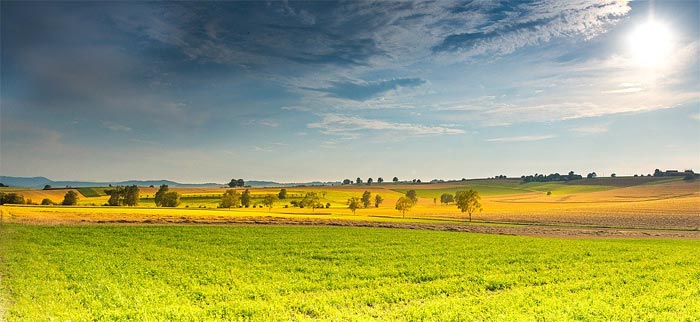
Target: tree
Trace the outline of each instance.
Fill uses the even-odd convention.
[[[124,193],[125,191],[124,201],[124,205],[129,206],[137,206],[139,201],[139,198],[140,190],[137,185],[133,185],[125,188]]]
[[[395,183],[396,183],[400,180],[396,177],[393,177],[392,181]]]
[[[163,206],[163,202],[165,195],[168,191],[169,189],[168,185],[164,184],[159,187],[159,189],[156,193],[154,199],[156,206],[159,207]]]
[[[356,179],[356,184],[358,185],[362,184],[362,179],[358,177]]]
[[[109,206],[118,206],[123,204],[124,194],[124,188],[120,186],[118,186],[113,189],[107,190],[106,189],[105,193],[110,196],[108,203]]]
[[[364,191],[364,192],[361,199],[363,207],[366,208],[368,208],[371,202],[371,193],[368,191]]]
[[[342,183],[344,185],[348,185],[352,183],[353,182],[349,179],[344,179]]]
[[[413,203],[414,204],[418,203],[417,202],[417,195],[415,190],[410,190],[406,192],[405,196],[410,199]]]
[[[448,203],[454,202],[454,197],[453,195],[448,193],[445,193],[440,196],[441,203],[446,204],[450,204]]]
[[[349,210],[350,208],[353,214],[354,215],[356,211],[360,206],[360,199],[356,197],[350,197],[347,202]]]
[[[587,179],[593,179],[597,177],[597,176],[596,172],[592,172],[588,174],[587,175]]]
[[[664,176],[664,172],[659,169],[655,169],[653,176],[656,177]]]
[[[78,200],[78,195],[75,191],[71,190],[69,190],[64,196],[64,200],[62,201],[62,205],[76,205]]]
[[[270,211],[272,208],[274,203],[277,199],[275,195],[271,194],[267,194],[263,199],[262,204],[268,207],[268,211]]]
[[[248,188],[242,193],[241,198],[241,202],[242,206],[247,208],[250,206],[251,200],[251,194]]]
[[[241,194],[235,190],[231,189],[223,193],[221,201],[219,207],[224,208],[232,208],[230,207],[238,208],[240,204],[241,198]]]
[[[308,207],[312,208],[312,212],[313,210],[314,212],[315,208],[319,208],[320,204],[319,201],[320,199],[316,192],[307,192],[306,194],[300,203],[300,206]]]
[[[396,206],[395,204],[395,209],[402,212],[402,215],[405,219],[405,212],[409,210],[413,207],[414,203],[410,198],[406,197],[400,197],[397,201]]]
[[[242,179],[237,179],[236,183],[238,187],[244,187],[245,185],[245,181]]]
[[[611,176],[611,177],[615,178],[613,177],[616,177],[616,173],[612,173]]]
[[[381,184],[382,182],[383,184],[384,179],[381,177],[380,177],[377,179],[377,183]]]
[[[368,177],[367,184],[367,185],[371,185],[373,183],[373,179],[370,177],[369,179]]]
[[[170,192],[165,192],[162,198],[162,207],[177,207],[180,203],[180,194],[174,191]]]
[[[471,189],[467,191],[458,191],[455,196],[455,199],[457,206],[462,213],[468,212],[470,223],[472,219],[472,214],[476,211],[483,211],[480,202],[480,197],[477,191]]]
[[[245,183],[246,182],[242,179],[231,179],[231,180],[228,184],[228,185],[230,188],[239,187],[243,187]]]
[[[287,190],[284,188],[282,188],[278,194],[278,199],[282,200],[286,199],[287,194]]]
[[[0,192],[0,204],[25,204],[25,200],[23,196],[16,193],[11,193],[5,194]]]
[[[55,204],[52,200],[48,198],[44,198],[43,200],[42,198],[41,205],[53,205]]]
[[[48,185],[48,184],[44,186],[43,190],[47,190],[51,189],[51,185]]]
[[[384,200],[378,193],[376,196],[375,194],[375,208],[378,208],[379,206]]]

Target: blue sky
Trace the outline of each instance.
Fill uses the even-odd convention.
[[[376,177],[424,180],[577,171],[619,175],[651,172],[656,168],[700,170],[700,4],[696,1],[505,1],[327,2],[79,3],[1,2],[1,19],[0,174],[83,180],[166,179],[188,182],[227,182],[231,177],[290,182]],[[632,38],[651,19],[667,29],[657,44],[653,34]],[[662,46],[669,49],[649,60],[645,52]]]

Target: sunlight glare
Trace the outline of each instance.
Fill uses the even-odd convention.
[[[643,67],[652,68],[658,67],[663,65],[669,60],[672,50],[672,40],[673,36],[669,28],[663,24],[653,20],[649,21],[637,27],[629,37],[629,48],[631,56],[636,63]]]

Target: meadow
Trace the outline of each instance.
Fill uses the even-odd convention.
[[[628,320],[695,321],[700,314],[700,259],[696,256],[700,246],[697,240],[559,239],[378,228],[255,226],[56,226],[4,224],[0,227],[0,251],[2,278],[0,293],[7,321],[108,321],[125,320],[158,321],[245,320],[258,321],[335,320],[438,321],[481,320],[556,321],[579,320]]]

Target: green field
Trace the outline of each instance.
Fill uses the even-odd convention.
[[[513,194],[518,194],[536,192],[551,192],[556,195],[560,195],[610,190],[615,187],[602,185],[583,185],[581,184],[573,185],[557,182],[549,182],[541,183],[537,182],[527,183],[521,183],[515,180],[506,180],[502,181],[497,181],[473,183],[466,183],[462,186],[433,189],[429,186],[423,189],[414,189],[418,197],[427,198],[439,198],[443,193],[454,194],[458,191],[472,189],[478,191],[481,196],[491,196]],[[412,189],[392,189],[395,191],[402,193]]]
[[[373,320],[508,320],[512,321],[545,320],[655,320],[692,321],[700,318],[700,241],[678,240],[620,240],[552,239],[411,230],[336,227],[182,226],[33,226],[6,224],[0,226],[1,304],[9,321],[94,321],[131,320],[145,321],[178,320]]]
[[[96,197],[107,196],[105,192],[105,188],[103,187],[82,187],[80,188],[76,188],[84,197],[88,197],[88,198],[92,197]]]

